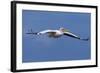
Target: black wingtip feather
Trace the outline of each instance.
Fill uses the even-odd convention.
[[[37,35],[37,33],[25,33],[28,34],[33,34]]]
[[[82,39],[80,37],[80,40],[88,41],[89,39],[90,38]]]

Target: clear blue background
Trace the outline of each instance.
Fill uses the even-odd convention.
[[[83,38],[91,37],[90,34],[90,21],[91,15],[89,13],[85,13],[67,12],[59,12],[43,11],[25,10],[23,10],[22,13],[23,34],[22,38],[23,43],[22,48],[22,61],[26,63],[27,62],[37,62],[54,61],[77,60],[84,60],[89,59],[91,58],[90,54],[91,54],[90,40],[88,41],[84,41],[80,40],[67,36],[63,36],[59,38],[50,38],[45,35],[38,36],[36,35],[30,35],[25,33],[30,32],[32,28],[33,32],[38,32],[47,29],[60,29],[58,28],[63,27],[67,29],[73,33]]]

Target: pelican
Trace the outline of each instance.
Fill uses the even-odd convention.
[[[89,39],[87,38],[88,39],[83,39],[76,35],[72,33],[66,29],[65,29],[62,27],[57,30],[49,29],[38,32],[34,32],[36,33],[32,32],[32,31],[31,29],[31,33],[26,33],[28,34],[41,35],[47,34],[49,36],[47,37],[58,38],[65,35],[66,36],[72,37],[80,40],[84,40],[87,41]]]

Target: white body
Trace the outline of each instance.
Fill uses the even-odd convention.
[[[51,36],[57,37],[63,35],[63,32],[58,30],[45,30],[40,32],[39,31],[38,35],[46,34],[46,33],[50,35],[51,34],[53,35]]]

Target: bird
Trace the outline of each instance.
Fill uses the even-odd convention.
[[[68,30],[62,27],[61,26],[58,30],[50,29],[45,30],[38,32],[33,32],[31,28],[31,32],[25,34],[27,34],[40,35],[42,35],[47,34],[48,36],[49,37],[54,38],[58,38],[62,36],[67,36],[81,40],[88,41],[90,39],[88,38],[84,39],[79,37],[80,36],[78,36],[74,34]]]

